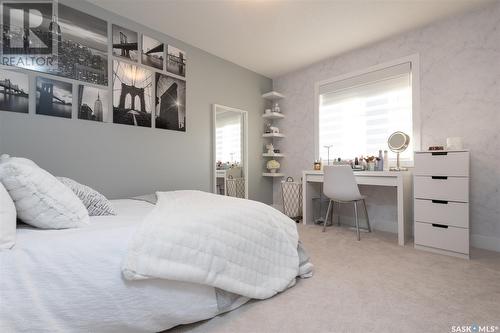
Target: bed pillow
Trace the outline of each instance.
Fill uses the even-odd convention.
[[[16,211],[14,203],[11,198],[4,186],[0,182],[0,249],[9,249],[13,247],[15,243],[16,229]]]
[[[107,198],[103,195],[97,191],[85,185],[79,183],[72,179],[64,177],[57,177],[57,179],[72,190],[78,197],[82,202],[86,208],[88,212],[89,216],[97,216],[112,215],[116,215],[116,214],[111,204]]]
[[[58,229],[79,227],[88,224],[89,220],[89,216],[86,209],[80,200],[67,186],[63,184],[48,172],[39,167],[33,162],[27,159],[21,158],[9,157],[4,155],[0,159],[0,180],[3,184],[14,202],[16,209],[18,218],[24,222],[33,226],[46,229]]]

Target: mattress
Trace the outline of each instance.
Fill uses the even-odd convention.
[[[216,290],[212,287],[184,282],[163,280],[127,281],[121,276],[121,265],[126,253],[129,240],[143,217],[152,209],[153,205],[145,201],[133,200],[115,200],[111,202],[118,216],[91,217],[89,226],[77,229],[55,230],[41,230],[26,226],[18,229],[15,248],[0,252],[0,332],[158,332],[178,325],[210,318],[244,304],[249,299]]]

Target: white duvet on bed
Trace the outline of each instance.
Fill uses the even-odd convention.
[[[300,274],[300,263],[298,251],[298,235],[295,222],[282,213],[267,205],[260,202],[217,195],[205,192],[184,190],[185,191],[157,192],[158,201],[153,211],[146,218],[133,238],[124,265],[123,271],[126,278],[132,280],[155,278],[184,281],[213,286],[221,289],[251,298],[262,299],[268,298],[294,284],[296,276]]]
[[[189,283],[163,280],[127,281],[121,276],[121,265],[126,254],[128,244],[141,219],[152,209],[152,205],[143,201],[129,200],[116,200],[112,202],[118,216],[91,217],[90,225],[83,228],[62,230],[18,229],[16,245],[13,249],[0,252],[0,332],[154,332],[163,330],[179,324],[197,321],[213,317],[219,313],[215,289],[212,287]],[[240,297],[232,306],[237,307],[248,300]]]

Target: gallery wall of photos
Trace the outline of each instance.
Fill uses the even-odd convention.
[[[148,35],[96,17],[62,4],[52,3],[2,3],[2,36],[0,74],[0,111],[5,111],[128,125],[180,131],[186,131],[186,55],[183,50]],[[29,25],[22,21],[27,17],[37,23]],[[30,98],[34,100],[35,110],[30,110]],[[27,32],[24,26],[35,26]]]

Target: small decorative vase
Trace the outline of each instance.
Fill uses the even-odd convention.
[[[270,169],[270,171],[269,169],[270,173],[276,173],[276,170],[278,169]]]
[[[374,171],[375,169],[375,163],[373,162],[368,162],[368,171]]]

